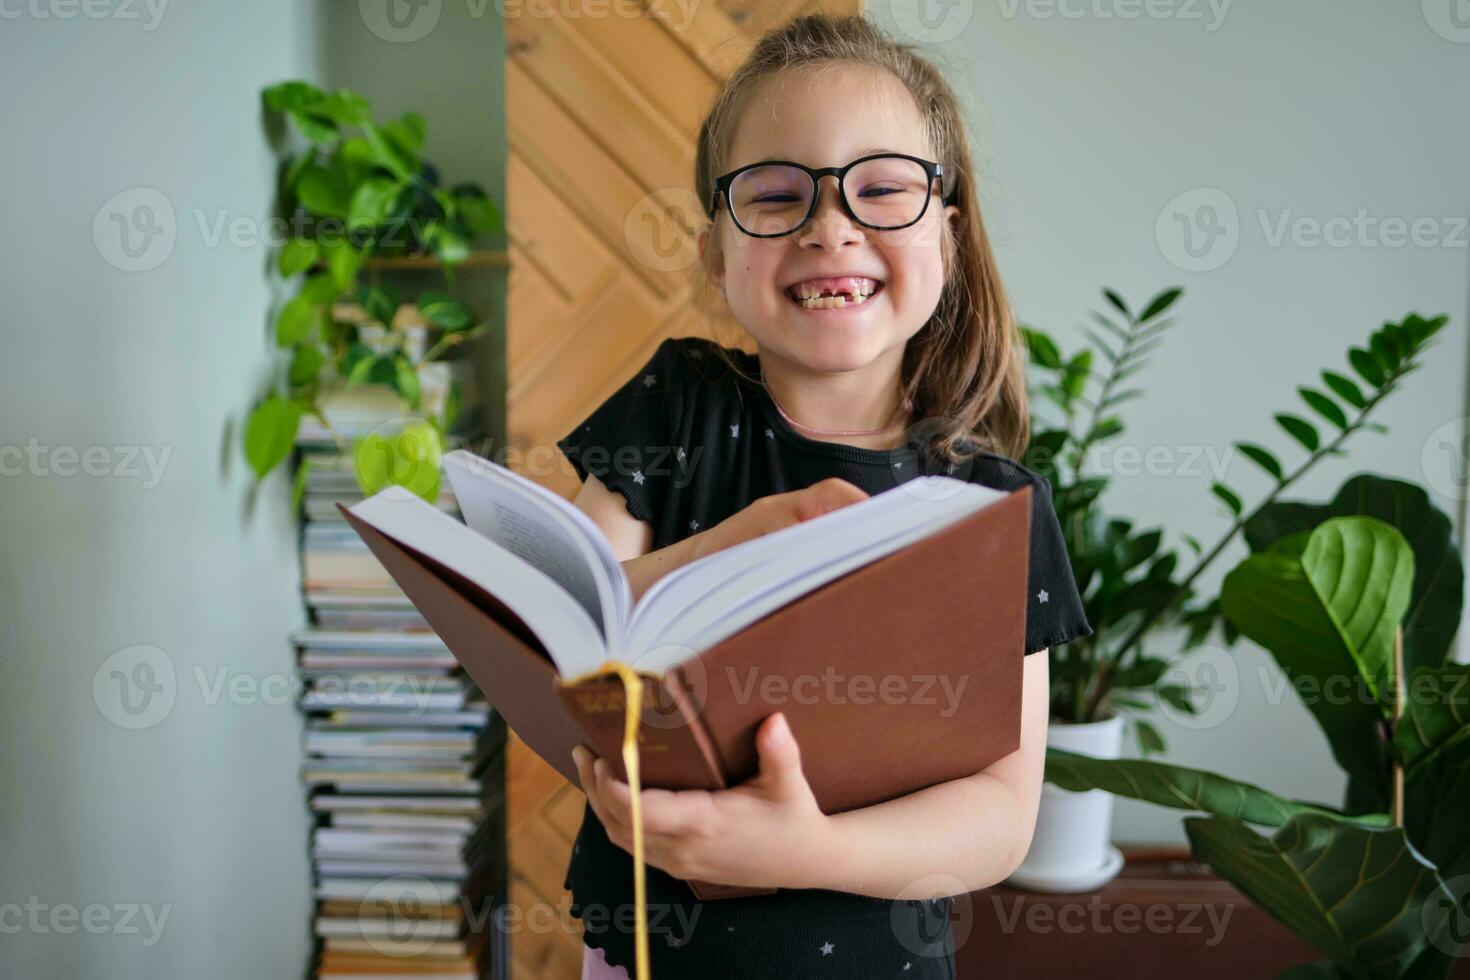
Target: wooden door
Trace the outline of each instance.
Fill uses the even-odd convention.
[[[506,15],[508,120],[507,215],[510,262],[507,335],[507,429],[512,448],[532,452],[523,471],[569,498],[579,486],[575,474],[553,445],[650,357],[663,337],[710,333],[690,308],[694,138],[721,81],[741,62],[759,33],[802,12],[860,13],[861,0],[702,3],[697,0],[645,0],[639,13],[636,0],[594,5],[531,0]],[[509,895],[523,925],[510,936],[516,978],[573,978],[580,975],[580,923],[570,917],[562,885],[569,853],[582,814],[583,796],[514,739],[507,756]]]

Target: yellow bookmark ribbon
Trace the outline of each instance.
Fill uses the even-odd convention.
[[[624,731],[621,750],[631,796],[633,842],[635,907],[635,956],[636,980],[650,980],[646,900],[644,842],[641,809],[641,788],[637,737],[641,718],[643,680],[628,664],[610,660],[594,670],[564,682],[567,686],[574,686],[595,678],[615,674],[622,683],[625,698],[624,715]]]

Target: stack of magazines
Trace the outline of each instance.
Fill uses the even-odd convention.
[[[493,724],[494,712],[442,642],[340,516],[334,505],[362,500],[348,457],[325,445],[305,445],[301,456],[308,468],[303,502],[302,579],[311,624],[292,635],[299,656],[300,705],[306,716],[304,780],[315,820],[311,843],[317,903],[314,931],[319,941],[317,977],[397,977],[474,978],[489,975],[490,904],[503,856],[501,726]],[[436,508],[458,514],[446,480]]]

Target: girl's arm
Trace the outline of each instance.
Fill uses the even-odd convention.
[[[1048,711],[1048,651],[1024,657],[1020,747],[975,775],[946,782],[885,803],[830,816],[822,814],[801,771],[799,751],[780,714],[770,716],[757,733],[760,773],[742,785],[718,792],[645,790],[642,797],[647,862],[679,878],[756,887],[822,888],[894,899],[936,898],[982,889],[1007,877],[1022,862],[1033,833],[1042,779]],[[631,798],[627,785],[612,776],[610,767],[580,747],[573,754],[589,801],[613,842],[632,853]]]

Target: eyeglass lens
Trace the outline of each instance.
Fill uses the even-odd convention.
[[[813,178],[803,170],[790,165],[768,165],[746,171],[737,176],[728,188],[731,213],[743,229],[752,234],[772,235],[790,232],[805,218],[817,188]],[[880,157],[858,164],[846,173],[843,188],[854,212],[861,221],[879,228],[895,228],[913,222],[923,211],[929,191],[929,180],[924,167],[915,161],[894,157]]]

